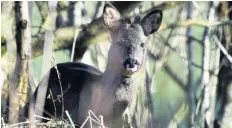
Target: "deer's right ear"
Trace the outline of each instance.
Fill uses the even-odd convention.
[[[121,22],[120,21],[121,17],[120,14],[115,7],[114,7],[108,3],[106,3],[103,10],[103,15],[104,23],[108,30],[109,29],[111,31],[116,31],[119,27]]]
[[[153,11],[149,13],[142,19],[141,24],[142,27],[145,35],[148,36],[153,33],[157,31],[159,28],[161,24],[162,20],[162,11],[160,10],[153,10]]]

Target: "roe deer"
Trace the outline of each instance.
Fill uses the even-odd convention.
[[[48,117],[61,117],[63,114],[66,119],[67,118],[63,110],[68,110],[72,119],[75,124],[82,124],[88,115],[88,110],[92,110],[97,115],[102,115],[104,118],[104,122],[107,127],[121,127],[121,121],[119,124],[116,120],[120,120],[124,111],[132,99],[132,94],[137,85],[136,81],[138,72],[144,68],[147,40],[151,34],[158,30],[162,20],[162,10],[154,10],[149,13],[141,20],[139,16],[135,16],[133,24],[130,19],[125,17],[121,17],[120,14],[115,7],[107,3],[104,8],[103,13],[104,24],[111,34],[112,42],[108,54],[108,60],[105,72],[103,73],[91,66],[81,63],[73,62],[57,64],[57,69],[53,67],[40,83],[34,94],[34,99],[36,99],[39,87],[45,87],[46,93],[44,107],[43,116]],[[39,110],[35,107],[35,113]],[[28,110],[28,103],[26,106],[26,110]],[[61,93],[61,86],[63,91]],[[48,79],[47,84],[45,81]],[[42,99],[37,99],[37,101]]]

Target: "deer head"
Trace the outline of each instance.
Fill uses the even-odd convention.
[[[162,11],[160,10],[154,10],[149,13],[142,19],[138,16],[135,17],[133,23],[131,22],[130,18],[126,17],[122,17],[117,9],[111,5],[107,3],[104,8],[103,13],[103,15],[104,23],[106,27],[110,32],[112,38],[112,42],[108,55],[108,68],[110,68],[114,70],[120,70],[120,71],[124,76],[129,77],[130,77],[137,72],[138,72],[144,63],[144,61],[146,53],[147,42],[149,38],[150,35],[157,31],[160,26],[162,19]]]

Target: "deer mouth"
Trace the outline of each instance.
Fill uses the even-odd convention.
[[[135,59],[130,58],[126,59],[123,63],[123,73],[124,75],[129,77],[134,73],[138,71],[140,67],[140,63]]]

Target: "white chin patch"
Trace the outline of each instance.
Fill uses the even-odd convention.
[[[130,72],[134,72],[138,70],[138,66],[134,66],[133,68],[128,68],[130,67],[129,64],[126,66],[126,71]]]

